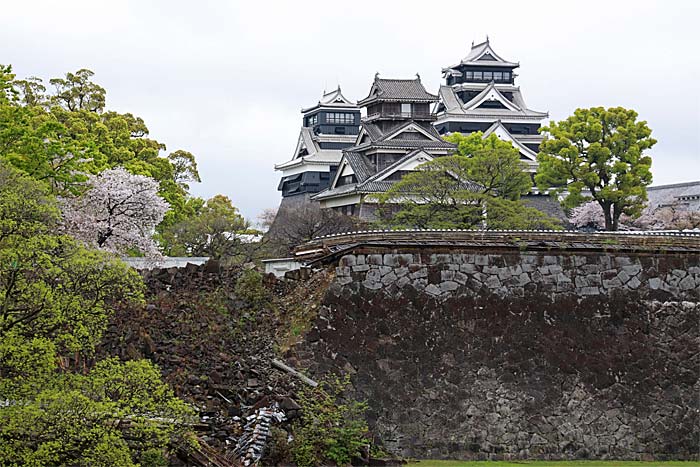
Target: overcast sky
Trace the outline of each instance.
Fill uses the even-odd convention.
[[[355,101],[366,96],[376,71],[386,78],[411,78],[418,72],[429,91],[437,93],[443,67],[458,62],[469,50],[472,41],[481,42],[487,33],[498,55],[521,64],[517,80],[530,109],[549,111],[551,119],[563,119],[578,107],[621,106],[636,109],[659,141],[652,151],[655,185],[700,179],[700,42],[698,1],[497,1],[279,1],[57,1],[3,0],[0,12],[0,63],[12,64],[18,76],[56,77],[83,67],[95,71],[95,81],[107,89],[107,108],[143,117],[153,137],[166,144],[169,150],[187,149],[196,155],[204,183],[193,186],[194,194],[206,197],[226,193],[247,217],[254,218],[262,209],[279,205],[278,174],[272,166],[291,158],[301,123],[300,108],[316,104],[323,90],[341,85],[345,96]]]

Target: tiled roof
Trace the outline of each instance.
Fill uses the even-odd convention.
[[[368,162],[366,157],[356,152],[349,151],[344,153],[344,157],[348,162],[352,168],[359,182],[363,182],[373,175],[375,171],[372,166]]]
[[[457,64],[443,69],[444,72],[462,65],[475,65],[498,66],[502,66],[515,68],[520,65],[516,62],[511,62],[504,59],[497,54],[490,45],[488,38],[483,42],[476,45],[472,44],[470,52]],[[485,60],[483,57],[487,54],[494,59]]]
[[[542,119],[548,116],[547,112],[536,111],[526,108],[525,103],[519,90],[513,91],[513,103],[522,109],[520,110],[514,110],[494,108],[483,108],[465,109],[466,104],[461,100],[452,87],[448,86],[441,86],[439,91],[442,103],[446,107],[444,111],[438,113],[438,120],[443,114],[460,115],[487,116],[494,116],[496,119],[501,118],[518,117],[537,118]],[[471,100],[475,102],[482,96],[480,95]],[[486,92],[490,87],[486,87],[482,93]]]
[[[413,79],[384,79],[376,77],[369,94],[366,98],[358,102],[358,105],[365,105],[370,102],[377,100],[388,101],[406,101],[413,102],[417,101],[432,102],[437,101],[437,96],[427,92],[419,78]]]
[[[325,92],[316,105],[302,109],[302,113],[307,113],[320,107],[334,107],[350,109],[357,108],[357,105],[343,96],[339,85],[335,90],[329,92]]]

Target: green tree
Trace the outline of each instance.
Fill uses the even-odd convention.
[[[65,78],[54,78],[49,81],[56,89],[56,94],[52,97],[52,101],[70,111],[86,110],[92,112],[101,112],[105,106],[106,90],[102,87],[92,82],[90,79],[95,74],[91,70],[85,69],[81,69],[74,73],[66,73]]]
[[[221,195],[216,195],[195,208],[195,215],[174,225],[163,233],[162,239],[168,253],[174,255],[201,256],[207,256],[215,258],[236,257],[242,254],[245,256],[246,244],[243,236],[256,232],[252,230],[250,224],[239,212],[228,197]]]
[[[606,109],[601,107],[586,109],[577,109],[572,116],[560,122],[553,122],[541,130],[549,135],[541,145],[538,157],[539,165],[536,181],[541,190],[553,187],[556,193],[568,193],[562,202],[565,207],[572,208],[591,200],[597,202],[603,210],[606,230],[618,230],[620,216],[624,214],[632,218],[639,217],[647,199],[646,187],[651,183],[651,158],[643,153],[657,143],[645,121],[637,121],[638,114],[634,111],[619,107]]]
[[[519,151],[509,142],[500,140],[494,133],[485,138],[480,131],[466,135],[459,133],[454,133],[445,137],[446,140],[457,145],[457,155],[462,156],[458,164],[453,164],[456,176],[464,180],[470,180],[479,185],[481,193],[514,200],[519,199],[521,195],[525,194],[532,188],[532,181],[527,171],[528,167],[520,159]]]
[[[184,422],[191,416],[191,410],[161,381],[158,369],[146,361],[120,363],[113,359],[104,360],[86,372],[87,357],[93,357],[94,347],[106,326],[113,302],[141,301],[143,284],[136,272],[111,256],[80,247],[69,237],[57,233],[60,214],[46,186],[0,160],[0,394],[4,402],[0,409],[0,465],[134,465],[147,457],[151,460],[156,452],[165,453],[167,444],[180,440],[185,434]]]
[[[529,178],[516,155],[503,148],[490,149],[476,149],[473,158],[460,155],[441,157],[421,165],[417,170],[405,175],[386,192],[379,196],[382,225],[403,228],[445,228],[532,229],[541,228],[552,229],[558,227],[558,221],[533,208],[525,206],[518,198],[530,188]],[[512,173],[516,181],[504,180],[498,172],[500,166],[505,173]],[[484,168],[476,166],[484,163]]]
[[[200,181],[195,158],[190,152],[180,150],[164,156],[166,145],[148,137],[149,131],[144,121],[130,113],[122,114],[105,109],[106,90],[92,81],[93,73],[85,69],[49,81],[56,88],[55,93],[45,94],[45,88],[40,78],[16,79],[10,67],[1,67],[0,72],[0,157],[38,180],[48,181],[53,192],[60,195],[80,193],[87,174],[96,174],[106,169],[122,166],[135,175],[145,175],[159,181],[159,193],[170,205],[170,209],[158,228],[159,232],[193,215],[195,205],[190,201],[188,182]]]

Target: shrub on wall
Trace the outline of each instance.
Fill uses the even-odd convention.
[[[293,440],[291,446],[292,460],[300,467],[334,464],[339,465],[349,465],[353,457],[360,455],[362,449],[368,446],[368,428],[364,416],[367,406],[365,402],[343,399],[342,394],[349,383],[349,377],[341,378],[333,376],[323,381],[318,387],[302,391],[299,395],[302,414],[300,419],[292,427]]]

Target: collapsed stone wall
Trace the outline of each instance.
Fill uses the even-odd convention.
[[[405,249],[388,254],[366,248],[341,258],[314,327],[288,357],[294,364],[307,366],[312,376],[340,369],[351,374],[356,396],[370,402],[370,425],[383,440],[387,449],[407,456],[485,459],[514,458],[651,458],[698,459],[700,442],[700,262],[697,254],[516,251],[509,250],[484,254],[468,251]]]

